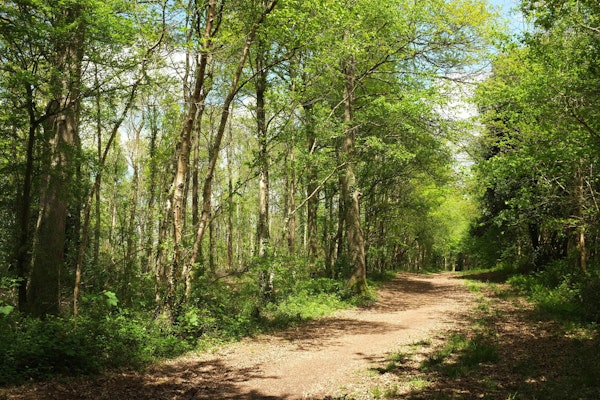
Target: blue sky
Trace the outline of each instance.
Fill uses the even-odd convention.
[[[520,0],[488,0],[493,6],[499,8],[502,14],[510,23],[510,27],[515,33],[524,29],[524,25],[522,16],[518,10],[516,10],[519,4]]]

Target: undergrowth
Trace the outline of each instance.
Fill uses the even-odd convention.
[[[600,323],[600,271],[592,269],[588,272],[584,272],[571,266],[567,260],[559,260],[552,263],[541,271],[529,274],[518,274],[509,278],[508,282],[518,293],[526,296],[536,304],[539,310],[554,318],[564,321],[577,321],[587,323]]]
[[[120,307],[115,294],[109,291],[86,297],[80,317],[48,317],[44,319],[30,318],[12,309],[0,314],[0,387],[35,380],[45,380],[54,376],[74,376],[95,374],[108,369],[128,368],[139,369],[160,359],[175,357],[191,350],[201,350],[211,346],[267,331],[291,326],[303,321],[327,315],[338,309],[351,307],[374,301],[374,290],[364,297],[358,297],[347,291],[344,281],[321,277],[311,277],[302,265],[274,264],[274,291],[268,303],[261,297],[253,271],[239,276],[220,279],[199,276],[190,300],[176,310],[173,323],[154,318],[154,309],[133,310]]]

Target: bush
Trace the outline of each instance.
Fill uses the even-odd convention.
[[[124,312],[99,319],[84,316],[76,319],[49,317],[43,320],[25,317],[17,313],[11,314],[10,318],[0,316],[0,343],[0,385],[15,384],[30,380],[43,380],[52,376],[63,375],[72,376],[94,374],[106,368],[139,367],[157,358],[178,355],[192,347],[187,342],[179,339],[169,332],[162,331],[149,319],[144,320]]]
[[[512,286],[533,300],[541,310],[568,319],[576,319],[589,322],[600,322],[600,273],[595,270],[591,273],[587,274],[574,268],[565,260],[552,262],[544,271],[529,275],[516,275],[507,280]]]

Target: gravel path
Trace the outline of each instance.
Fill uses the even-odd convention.
[[[385,284],[379,292],[378,302],[369,308],[348,310],[277,333],[248,339],[225,347],[214,353],[183,357],[160,364],[142,374],[129,373],[113,374],[88,382],[51,383],[35,385],[21,393],[12,392],[6,395],[8,399],[191,399],[320,399],[339,394],[342,387],[358,383],[365,378],[364,371],[385,361],[385,356],[400,346],[428,339],[437,332],[448,329],[463,321],[464,313],[470,309],[474,300],[461,279],[456,279],[455,274],[416,275],[402,273],[395,279]]]

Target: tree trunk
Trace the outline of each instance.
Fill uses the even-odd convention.
[[[93,254],[93,265],[98,265],[99,261],[101,229],[101,191],[96,189],[95,194],[95,222],[94,231]],[[99,90],[96,94],[96,104],[95,102],[96,110],[96,150],[98,162],[100,162],[102,158],[102,127],[101,98]],[[95,72],[95,81],[94,83],[96,87],[100,87],[98,75],[98,68],[96,65]],[[96,177],[98,189],[101,187],[101,173],[98,171],[99,176]],[[85,215],[84,217],[84,226],[85,224]],[[85,228],[84,230],[84,236],[85,234]]]
[[[346,214],[346,210],[345,199],[340,192],[338,199],[338,205],[337,226],[334,244],[335,248],[335,255],[333,259],[334,267],[337,260],[345,254],[344,247],[344,234],[346,225],[345,218]],[[341,189],[343,182],[342,176],[340,174],[339,182],[339,186]],[[337,275],[337,270],[333,272]]]
[[[18,283],[18,309],[22,311],[26,311],[27,301],[27,287],[29,275],[29,264],[30,260],[29,251],[31,243],[30,221],[31,217],[32,185],[34,161],[34,157],[35,135],[41,121],[35,118],[35,106],[33,98],[33,88],[28,84],[26,85],[27,99],[27,109],[29,117],[29,129],[27,139],[26,162],[25,173],[23,179],[23,188],[20,196],[18,210],[18,227],[16,251],[16,265],[17,277],[20,279]]]
[[[335,234],[333,231],[335,225],[334,198],[335,192],[332,185],[329,185],[325,190],[325,207],[327,214],[326,222],[324,225],[324,237],[325,259],[325,264],[330,277],[335,279],[336,277],[335,265],[336,251],[336,245]]]
[[[154,160],[156,153],[156,143],[158,132],[156,112],[155,111],[149,112],[150,130],[150,139],[148,153],[148,159],[150,163],[149,170],[149,179],[148,186],[149,190],[147,204],[145,230],[144,234],[145,238],[145,244],[144,255],[141,263],[143,272],[147,273],[151,271],[151,266],[150,266],[153,248],[155,224],[154,223],[154,206],[156,199],[156,181],[157,169]]]
[[[256,115],[258,147],[259,188],[258,193],[258,221],[256,230],[257,240],[257,246],[256,253],[259,258],[263,258],[267,255],[270,236],[269,227],[269,165],[268,142],[265,109],[265,102],[266,80],[267,71],[263,69],[263,62],[261,52],[257,59],[256,96]]]
[[[256,249],[255,254],[259,258],[261,265],[261,269],[259,273],[259,287],[261,295],[265,301],[269,301],[272,293],[272,271],[265,259],[270,255],[269,243],[270,239],[269,220],[269,166],[268,137],[265,104],[265,95],[267,87],[267,77],[268,71],[266,68],[267,61],[263,41],[259,38],[257,46],[255,87],[256,93],[256,119],[258,150],[259,185],[258,192],[258,218],[256,230]]]
[[[588,257],[586,243],[586,225],[584,217],[585,199],[585,195],[583,166],[583,159],[577,169],[576,184],[576,210],[575,215],[578,221],[577,232],[576,230],[577,238],[576,237],[577,244],[577,248],[579,255],[578,260],[578,264],[581,270],[585,273],[587,273],[587,263]]]
[[[199,222],[199,200],[200,192],[199,187],[200,159],[200,144],[201,122],[204,107],[204,102],[200,108],[197,118],[196,127],[194,130],[193,141],[193,147],[192,178],[192,225],[195,229]]]
[[[296,171],[294,147],[294,140],[292,139],[290,144],[288,144],[287,164],[286,185],[286,216],[287,226],[285,226],[288,251],[290,255],[295,255],[296,227],[296,221],[294,211],[296,207]]]
[[[131,163],[133,167],[131,203],[129,212],[126,243],[127,249],[124,274],[121,284],[121,292],[122,300],[130,300],[131,293],[129,291],[130,285],[130,281],[135,275],[137,267],[136,257],[139,236],[137,231],[139,224],[139,220],[137,216],[138,212],[139,189],[140,177],[139,179],[140,160],[139,153],[141,132],[145,123],[145,116],[143,113],[139,126],[134,128],[135,132],[133,151],[131,158]]]
[[[51,151],[49,163],[45,168],[46,174],[40,195],[40,210],[34,240],[31,274],[28,295],[28,309],[32,316],[57,315],[60,310],[60,275],[63,264],[66,235],[67,211],[71,195],[74,174],[76,170],[78,135],[79,90],[83,52],[83,24],[80,20],[81,6],[73,5],[58,17],[58,23],[68,27],[75,26],[68,39],[61,43],[57,43],[55,65],[56,71],[62,71],[50,79],[55,80],[53,97],[48,106],[50,116],[45,125],[46,134],[51,138]]]
[[[344,67],[345,84],[344,89],[344,120],[345,132],[341,150],[346,162],[341,181],[341,193],[345,207],[345,219],[349,258],[352,266],[352,271],[347,285],[357,293],[363,294],[367,293],[365,246],[360,217],[360,202],[361,194],[356,183],[354,168],[356,129],[353,125],[354,121],[353,113],[355,90],[355,77],[354,60],[348,60]]]
[[[307,233],[307,255],[311,258],[316,258],[318,251],[318,210],[319,200],[318,193],[309,198],[307,205],[306,215]],[[311,103],[305,103],[303,106],[305,114],[306,143],[308,154],[312,157],[315,153],[317,144],[317,140],[315,132],[315,125],[313,113],[313,107]],[[318,172],[315,163],[309,162],[306,168],[307,184],[307,195],[310,196],[318,187]]]
[[[234,253],[233,249],[234,233],[234,206],[233,197],[234,193],[233,184],[233,152],[232,148],[233,144],[233,130],[231,120],[229,124],[228,136],[227,157],[228,194],[227,207],[227,264],[229,272],[233,270],[234,262]]]

